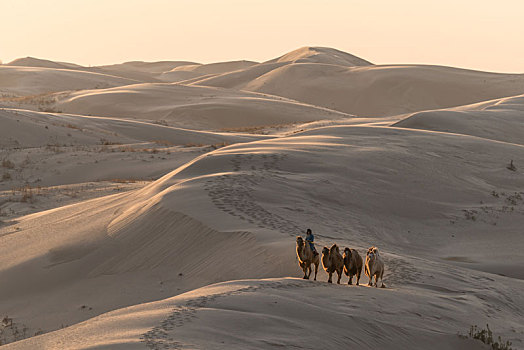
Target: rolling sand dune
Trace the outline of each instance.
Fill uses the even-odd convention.
[[[85,199],[140,187],[198,156],[209,151],[229,144],[260,139],[265,136],[211,133],[181,129],[160,125],[121,119],[45,113],[14,109],[0,109],[0,223],[11,218],[80,201]]]
[[[520,144],[524,144],[524,95],[519,96],[504,98],[476,104],[443,110],[428,111],[416,113],[393,125],[400,127],[457,133],[476,136],[501,141]]]
[[[143,82],[160,82],[164,81],[160,78],[165,71],[169,71],[178,67],[189,65],[191,66],[197,64],[197,63],[185,61],[169,61],[151,62],[133,61],[119,64],[100,66],[91,68],[92,71],[133,79]]]
[[[191,84],[196,85],[218,87],[243,90],[241,89],[250,82],[277,68],[287,65],[287,62],[274,62],[270,63],[263,63],[249,67],[243,70],[217,75],[208,76],[204,76],[200,78],[194,78],[181,82],[184,84]]]
[[[348,67],[343,66],[309,63],[287,64],[268,70],[261,71],[261,75],[253,76],[252,72],[257,66],[249,68],[246,72],[248,79],[242,79],[242,72],[237,72],[193,82],[192,84],[210,86],[234,88],[242,90],[260,92],[290,98],[295,100],[360,116],[380,116],[401,114],[425,110],[453,107],[498,98],[522,94],[524,90],[524,76],[517,74],[495,74],[447,67],[414,65]]]
[[[92,89],[105,88],[133,84],[138,81],[114,76],[68,69],[61,69],[34,67],[0,66],[0,94],[10,96],[21,96],[32,95],[69,90]]]
[[[211,302],[213,322],[224,326],[214,329],[210,340],[198,340],[193,327],[209,327],[205,317],[189,328],[169,315],[178,304],[199,314],[207,304],[169,302],[163,311],[149,311],[151,306],[143,306],[146,327],[136,316],[125,316],[129,310],[118,311],[131,323],[110,320],[108,338],[94,337],[84,344],[114,348],[115,343],[138,343],[140,334],[154,342],[172,341],[205,348],[206,341],[222,340],[230,347],[270,347],[272,342],[300,346],[301,338],[290,338],[293,328],[281,330],[282,339],[260,330],[270,339],[246,337],[235,324],[247,322],[224,309],[241,311],[255,325],[274,318],[278,329],[294,324],[306,313],[320,333],[328,331],[331,320],[320,308],[337,309],[347,300],[355,298],[360,302],[336,317],[371,327],[386,338],[370,336],[344,338],[344,328],[336,331],[335,345],[345,341],[384,348],[385,344],[412,345],[423,339],[440,339],[459,349],[463,344],[455,333],[468,330],[461,325],[489,318],[490,326],[518,346],[523,330],[520,320],[523,304],[520,267],[523,263],[520,230],[524,221],[524,202],[516,194],[524,186],[521,173],[508,171],[503,160],[510,153],[518,164],[524,163],[524,147],[459,135],[403,129],[338,126],[311,130],[298,135],[230,146],[202,156],[140,190],[23,217],[0,230],[1,279],[11,281],[2,291],[0,308],[32,329],[57,329],[63,323],[75,323],[116,308],[163,298],[215,282],[238,278],[300,275],[293,256],[294,236],[309,225],[316,232],[319,246],[335,241],[362,250],[371,244],[381,247],[387,268],[385,282],[391,288],[370,293],[361,288],[331,289],[323,283],[275,281],[290,292],[271,291],[265,299],[249,293],[234,293],[221,304]],[[269,299],[280,303],[298,293],[311,300],[327,300],[310,309],[289,303],[290,314],[271,310],[257,317]],[[20,343],[21,347],[60,341],[64,348],[77,348],[75,328]],[[36,291],[47,303],[26,305]],[[497,265],[509,278],[485,273]],[[211,292],[202,291],[203,300],[213,299]],[[96,319],[86,327],[97,327],[101,323]],[[317,345],[326,340],[306,338]],[[398,314],[402,314],[403,325],[398,328]],[[465,268],[454,260],[469,261]],[[508,209],[508,200],[514,200],[513,210]],[[335,299],[318,297],[332,293]],[[176,335],[168,335],[176,325]],[[515,257],[508,262],[507,253]]]
[[[187,65],[174,68],[172,70],[163,72],[159,77],[160,80],[168,82],[177,82],[195,78],[210,75],[215,75],[245,69],[257,64],[257,62],[247,61],[233,61],[229,62],[224,62],[200,65]]]
[[[59,62],[41,59],[30,57],[25,57],[27,58],[22,58],[14,60],[6,64],[6,66],[13,66],[36,67],[47,68],[64,69],[85,69],[87,68],[76,64],[65,62]]]
[[[478,343],[460,338],[453,332],[460,323],[441,322],[438,317],[423,320],[429,329],[412,328],[410,324],[421,321],[419,316],[406,314],[404,310],[420,308],[423,304],[424,315],[451,313],[451,310],[443,310],[430,300],[440,297],[451,299],[452,295],[443,292],[411,290],[416,294],[404,299],[401,292],[394,290],[388,291],[321,284],[313,284],[307,281],[289,279],[247,280],[216,284],[168,299],[115,311],[65,329],[7,346],[6,349],[18,349],[35,348],[50,349],[56,347],[82,349],[122,349],[169,348],[227,349],[234,348],[250,349],[291,348],[310,349],[314,348],[371,347],[382,349],[396,349],[417,348],[421,343],[428,349],[454,348],[459,349],[479,349]],[[380,307],[393,308],[396,313],[380,313]],[[388,340],[391,335],[403,334],[393,344]],[[460,314],[461,321],[467,322],[470,315]],[[391,299],[403,299],[400,303],[390,304]],[[368,303],[369,298],[377,299],[376,303]],[[399,315],[403,316],[403,322],[399,322]]]
[[[17,59],[5,65],[8,66],[37,67],[46,68],[79,70],[89,72],[115,76],[134,80],[140,82],[162,82],[158,78],[163,72],[168,71],[180,66],[189,65],[198,65],[197,63],[184,61],[169,61],[151,62],[135,61],[118,64],[106,65],[90,67],[86,67],[70,63],[53,61],[29,57]]]
[[[100,139],[106,140],[108,144],[120,144],[144,142],[163,141],[169,144],[178,146],[192,143],[209,145],[219,143],[234,143],[250,141],[264,137],[257,135],[245,135],[230,133],[220,133],[190,130],[143,122],[118,118],[95,117],[67,114],[59,114],[36,112],[27,110],[9,109],[0,109],[0,146],[5,147],[42,147],[54,140],[68,144],[79,145],[100,145]]]
[[[313,63],[328,64],[346,66],[367,66],[373,64],[363,59],[345,52],[331,48],[325,47],[303,47],[290,52],[284,55],[269,61],[266,63],[273,63],[277,62],[282,63]]]
[[[176,67],[199,65],[195,62],[183,61],[166,61],[152,62],[134,61],[118,64],[109,65],[101,66],[96,67],[100,69],[105,69],[119,71],[135,71],[153,74],[157,75],[162,73],[176,68]]]
[[[266,349],[281,348],[476,349],[483,344],[456,334],[467,334],[471,325],[488,326],[516,349],[524,349],[524,239],[524,182],[523,75],[487,73],[439,66],[374,65],[353,55],[329,48],[305,47],[264,63],[236,61],[202,65],[184,61],[134,62],[86,69],[64,63],[26,58],[13,63],[39,67],[0,65],[0,164],[0,318],[11,317],[0,325],[1,349]],[[362,256],[370,245],[378,246],[385,264],[384,289],[368,288],[364,274],[357,286],[327,284],[327,275],[321,268],[317,281],[304,281],[295,256],[295,237],[308,227],[315,233],[317,250],[335,243],[357,249]],[[185,80],[178,83],[158,83],[158,79]],[[238,130],[267,134],[240,134]],[[223,129],[234,132],[198,131]]]
[[[276,97],[246,92],[231,91],[223,89],[172,84],[140,84],[121,88],[85,91],[59,96],[54,108],[66,112],[79,114],[118,117],[157,121],[162,120],[177,126],[195,129],[211,129],[236,128],[300,122],[325,119],[346,118],[350,115]]]
[[[13,201],[19,196],[10,194],[10,189],[29,186],[36,190],[47,187],[117,179],[135,181],[156,179],[180,165],[205,152],[234,143],[254,141],[265,137],[260,135],[245,135],[230,133],[225,134],[194,131],[141,122],[113,118],[89,117],[75,115],[43,113],[12,109],[0,110],[0,159],[8,164],[0,168],[0,191],[6,191],[0,195],[0,217],[10,206],[3,205],[2,200]],[[112,166],[118,162],[118,167]]]

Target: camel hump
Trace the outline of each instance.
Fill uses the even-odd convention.
[[[330,253],[331,252],[337,251],[335,252],[339,253],[339,248],[336,243],[335,244],[334,243],[330,249]]]

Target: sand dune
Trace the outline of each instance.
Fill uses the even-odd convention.
[[[393,125],[400,127],[457,133],[476,136],[494,140],[520,144],[524,144],[524,95],[499,99],[487,102],[443,110],[428,111],[416,113]]]
[[[0,160],[13,164],[0,168],[0,191],[6,191],[0,195],[0,216],[10,208],[23,209],[14,202],[21,192],[10,193],[10,189],[28,186],[34,189],[36,197],[42,187],[66,185],[117,179],[134,181],[155,179],[171,171],[178,166],[205,152],[233,143],[254,141],[265,137],[260,135],[245,135],[230,133],[225,134],[204,132],[175,128],[161,125],[114,118],[90,117],[76,115],[43,113],[13,109],[0,109]],[[117,167],[111,165],[118,163]]]
[[[312,348],[366,347],[380,349],[396,349],[417,348],[421,343],[428,349],[479,349],[477,342],[460,338],[455,333],[456,328],[471,317],[482,313],[477,310],[472,314],[459,314],[460,322],[441,322],[441,315],[451,315],[456,318],[455,310],[441,308],[431,300],[437,298],[452,299],[456,291],[443,292],[412,288],[410,298],[402,299],[403,291],[336,286],[288,278],[278,279],[237,281],[213,285],[158,302],[135,306],[105,314],[69,328],[7,346],[6,349],[26,349],[31,347],[45,349],[60,347],[64,349],[125,349],[168,348],[229,349]],[[422,304],[424,310],[422,315],[410,315],[406,310],[419,308]],[[424,322],[425,329],[413,328],[413,324]],[[402,334],[393,344],[389,339],[391,335]],[[383,307],[393,308],[396,313],[383,313]],[[403,301],[390,304],[396,298]],[[368,304],[370,298],[378,301]],[[404,319],[399,322],[399,315]]]
[[[245,69],[257,64],[257,62],[247,61],[233,61],[229,62],[222,62],[209,64],[191,65],[187,65],[174,68],[172,70],[163,72],[159,77],[160,80],[168,82],[177,82],[195,78],[204,76],[221,74],[234,71]]]
[[[15,60],[5,65],[8,66],[35,67],[61,69],[78,70],[88,72],[115,76],[123,78],[135,80],[135,82],[159,82],[160,80],[156,79],[155,76],[162,72],[162,68],[170,69],[178,64],[193,64],[190,62],[155,62],[151,63],[145,62],[127,62],[122,64],[94,67],[87,67],[70,63],[61,62],[39,59],[37,58],[28,57]]]
[[[134,61],[118,64],[99,66],[96,68],[118,71],[120,70],[125,71],[135,71],[148,73],[153,74],[160,74],[178,67],[189,65],[194,65],[198,63],[186,61],[166,61],[152,62]]]
[[[8,66],[13,66],[36,67],[47,68],[64,69],[83,69],[87,68],[76,64],[65,62],[59,62],[41,59],[30,57],[26,57],[24,58],[17,59],[5,64]]]
[[[432,109],[448,108],[492,99],[520,94],[524,92],[524,76],[517,74],[496,74],[439,66],[405,65],[389,66],[385,65],[354,67],[309,63],[285,64],[281,66],[263,70],[257,66],[252,67],[246,71],[247,80],[241,72],[232,73],[193,82],[196,85],[201,85],[234,88],[242,90],[260,92],[284,97],[360,116],[380,116],[400,114]],[[261,69],[260,75],[251,74],[256,68]]]
[[[21,96],[41,94],[67,90],[94,89],[105,88],[126,85],[137,83],[138,81],[114,76],[68,69],[61,69],[34,67],[0,66],[0,94],[8,96]]]
[[[196,129],[215,129],[248,127],[310,121],[314,120],[344,118],[350,117],[345,114],[280,98],[245,92],[232,91],[215,88],[169,84],[140,84],[121,88],[85,91],[58,96],[59,100],[53,108],[66,112],[88,115],[119,117],[147,120],[165,121],[171,125]]]
[[[168,61],[152,62],[133,61],[119,64],[99,66],[91,68],[92,71],[133,79],[143,82],[160,82],[164,81],[160,78],[165,71],[169,71],[177,67],[188,65],[192,66],[198,63],[183,61]]]
[[[325,47],[302,47],[265,63],[313,63],[328,64],[346,66],[366,66],[373,64],[363,59],[345,52],[331,48]]]
[[[0,146],[5,147],[43,147],[53,140],[63,143],[77,145],[99,145],[101,138],[107,140],[109,144],[119,144],[143,142],[164,141],[172,145],[183,145],[191,143],[205,144],[207,145],[225,142],[229,144],[248,141],[263,137],[255,135],[245,135],[230,133],[215,133],[177,128],[162,125],[117,118],[95,117],[67,114],[60,114],[36,112],[27,110],[9,109],[0,109]]]
[[[505,168],[505,158],[508,153],[519,163],[524,161],[524,149],[520,146],[465,136],[405,129],[338,126],[312,130],[292,136],[230,146],[202,156],[140,190],[90,201],[17,219],[17,223],[0,229],[1,265],[0,278],[11,283],[1,290],[1,308],[32,329],[56,329],[63,323],[71,324],[119,307],[155,300],[215,282],[238,278],[300,275],[293,254],[294,235],[310,225],[317,234],[318,245],[337,243],[364,249],[372,243],[382,248],[388,272],[384,281],[394,290],[385,296],[381,307],[362,290],[361,308],[375,313],[362,312],[357,321],[373,324],[377,331],[387,334],[385,343],[404,344],[405,335],[390,328],[394,323],[384,311],[387,305],[402,305],[394,314],[403,313],[410,342],[417,342],[416,334],[426,334],[429,340],[444,332],[446,341],[458,348],[463,344],[455,337],[462,324],[490,318],[498,333],[519,344],[514,332],[523,332],[518,320],[522,311],[522,296],[513,292],[522,288],[522,280],[493,276],[481,271],[502,265],[505,275],[517,277],[522,264],[520,230],[524,221],[524,203],[516,196],[512,211],[507,209],[507,200],[522,188],[522,176]],[[215,319],[228,330],[235,325],[227,312],[218,312]],[[192,328],[182,328],[176,336],[177,341],[193,343]],[[23,308],[35,290],[48,302]],[[251,302],[247,312],[256,314],[263,303],[256,295],[252,297],[262,303]],[[124,342],[137,342],[141,325]],[[462,313],[455,313],[456,298],[463,298],[465,291],[469,297],[459,302]],[[381,340],[369,337],[363,343],[384,346]],[[433,325],[419,323],[421,318],[437,317]],[[483,300],[489,300],[494,308],[478,309]],[[420,295],[420,303],[404,304],[414,295]],[[454,262],[455,257],[468,262],[467,269]],[[504,281],[485,289],[488,279]],[[76,344],[66,334],[61,341]],[[229,346],[234,342],[215,335]],[[302,344],[287,339],[286,346]],[[337,300],[325,307],[336,308]],[[493,240],[493,229],[497,230],[497,241]],[[239,347],[250,344],[243,338]],[[427,303],[437,303],[435,307],[426,308]],[[120,331],[107,334],[114,338]],[[447,319],[446,327],[438,319]],[[316,322],[320,328],[323,315]],[[507,253],[515,257],[508,262]]]

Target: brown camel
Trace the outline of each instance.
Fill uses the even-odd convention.
[[[315,273],[314,280],[316,281],[319,263],[319,254],[314,254],[309,245],[304,240],[301,236],[297,236],[296,241],[296,251],[299,263],[299,265],[302,269],[304,273],[303,279],[309,279],[312,272],[311,264],[315,264]]]
[[[343,259],[344,261],[344,273],[349,277],[348,284],[351,285],[353,276],[356,275],[356,285],[359,285],[359,280],[361,275],[363,264],[363,260],[359,254],[355,249],[351,249],[346,247],[344,251]]]
[[[339,251],[338,245],[334,244],[331,248],[324,247],[322,251],[322,265],[325,270],[329,275],[328,283],[332,283],[332,274],[337,271],[338,277],[337,284],[340,284],[340,280],[342,275],[344,264],[343,258]]]

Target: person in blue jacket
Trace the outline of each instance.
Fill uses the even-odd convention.
[[[308,228],[306,232],[306,239],[305,237],[306,242],[308,242],[311,249],[312,250],[314,255],[318,255],[318,253],[314,245],[314,235],[312,234],[312,230]]]

